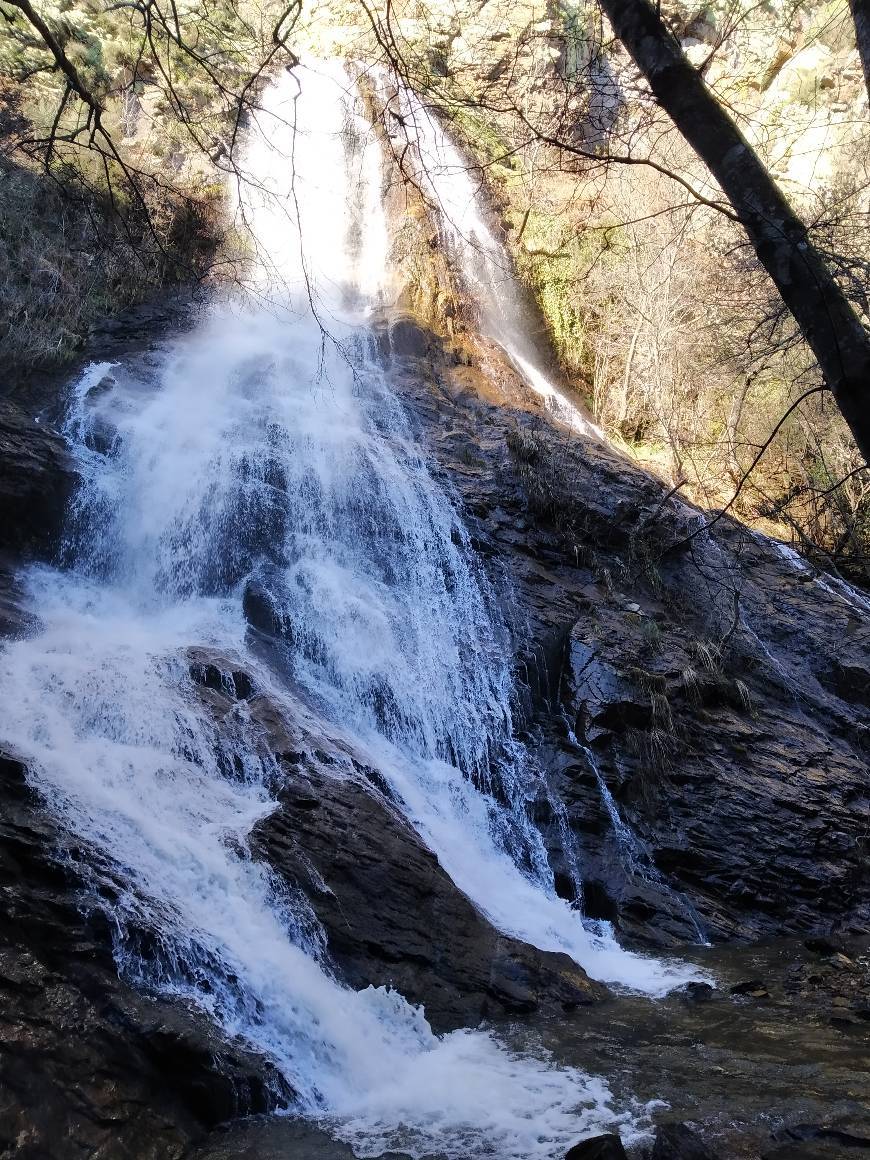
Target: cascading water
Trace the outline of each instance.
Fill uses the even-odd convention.
[[[583,435],[604,439],[603,432],[558,388],[543,369],[539,352],[529,334],[529,321],[507,252],[487,223],[481,202],[480,185],[474,181],[473,170],[417,95],[405,88],[394,89],[385,77],[381,77],[381,97],[386,109],[385,123],[396,133],[395,153],[405,158],[404,165],[413,168],[413,178],[437,209],[447,244],[478,307],[480,332],[499,345],[527,383],[544,401],[546,407],[556,419]]]
[[[614,1109],[606,1084],[579,1072],[508,1052],[485,1031],[434,1037],[421,1012],[384,989],[352,992],[332,976],[318,923],[304,899],[283,894],[245,845],[252,826],[272,809],[280,773],[244,701],[220,723],[206,709],[189,672],[192,645],[232,656],[277,705],[324,718],[380,769],[408,817],[457,883],[497,925],[543,948],[566,950],[594,976],[657,994],[692,976],[688,970],[625,953],[607,931],[588,930],[553,890],[541,839],[525,815],[525,794],[536,773],[510,731],[510,647],[455,509],[433,481],[380,365],[365,319],[388,285],[380,155],[336,68],[307,67],[302,82],[287,74],[272,89],[247,161],[255,181],[237,206],[268,258],[252,287],[261,305],[215,304],[193,332],[169,345],[150,381],[139,381],[128,367],[92,366],[74,387],[67,427],[84,479],[71,513],[64,569],[34,568],[27,579],[40,630],[0,652],[0,687],[15,691],[5,707],[3,740],[26,758],[32,783],[93,859],[91,873],[117,926],[119,965],[149,985],[184,996],[275,1063],[295,1093],[295,1110],[324,1118],[363,1155],[376,1155],[400,1136],[402,1150],[466,1156],[477,1138],[507,1157],[553,1156],[584,1132],[615,1123],[630,1135],[638,1120]],[[268,664],[249,645],[243,603],[254,590],[286,628],[283,654]],[[158,932],[163,953],[148,959],[128,936],[142,927]]]

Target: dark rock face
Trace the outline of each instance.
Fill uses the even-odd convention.
[[[411,316],[401,315],[391,321],[388,329],[386,346],[389,354],[402,356],[410,355],[420,357],[425,356],[434,337]]]
[[[0,503],[0,552],[12,552],[18,555],[45,554],[53,548],[76,476],[66,445],[62,437],[29,417],[21,408],[9,399],[0,399]]]
[[[309,736],[294,723],[281,719],[261,696],[250,703],[252,712],[268,726],[270,744],[281,759],[287,777],[279,793],[280,808],[257,825],[250,842],[254,853],[268,862],[288,885],[303,888],[327,934],[329,951],[351,987],[393,985],[412,1003],[422,1003],[436,1031],[477,1023],[482,1018],[549,1010],[565,1013],[604,997],[606,993],[565,955],[541,951],[499,933],[480,915],[389,801],[379,775],[325,737]]]
[[[614,1134],[605,1134],[585,1140],[574,1146],[566,1153],[565,1160],[627,1160],[627,1155],[619,1136]]]
[[[249,711],[282,769],[277,809],[257,825],[249,838],[252,852],[270,866],[289,888],[303,890],[327,936],[329,954],[351,987],[393,985],[412,1003],[424,1005],[427,1017],[438,1032],[476,1023],[482,1019],[544,1011],[563,1015],[607,997],[606,989],[592,981],[567,955],[540,951],[514,938],[499,934],[456,886],[391,801],[384,778],[326,732],[322,723],[301,702],[293,714],[289,696],[278,709],[265,695],[253,692],[250,679],[233,660],[198,648],[189,654],[203,700],[219,721],[246,691]]]
[[[65,442],[60,435],[33,419],[12,400],[0,398],[0,637],[18,635],[27,630],[29,619],[16,573],[22,562],[34,558],[46,558],[56,549],[68,499],[76,482],[76,474]]]
[[[801,1124],[775,1131],[772,1136],[774,1144],[763,1152],[762,1160],[834,1160],[847,1156],[861,1156],[870,1151],[870,1138],[865,1131],[849,1131],[820,1124]]]
[[[413,1003],[425,1003],[427,1016],[438,1031],[474,1023],[482,1018],[549,1008],[571,1010],[603,996],[603,990],[590,982],[568,956],[541,952],[514,939],[499,935],[452,883],[436,859],[385,800],[360,783],[331,776],[306,762],[304,777],[293,777],[280,796],[281,808],[257,827],[252,846],[290,883],[303,886],[328,934],[330,952],[351,986],[391,984]]]
[[[214,655],[207,650],[192,647],[188,654],[190,661],[189,671],[192,680],[205,688],[224,694],[233,700],[248,700],[254,693],[254,685],[248,673],[233,665],[233,662]]]
[[[304,1121],[268,1118],[254,1118],[212,1133],[205,1143],[190,1153],[189,1160],[354,1160],[354,1152],[350,1146],[332,1139],[327,1133]],[[393,1154],[387,1154],[384,1160],[393,1160]],[[397,1156],[394,1160],[405,1160]]]
[[[696,1133],[683,1123],[662,1124],[657,1130],[651,1160],[717,1160],[716,1156]]]
[[[665,488],[601,444],[554,433],[508,367],[485,379],[429,352],[428,359],[397,360],[396,381],[432,445],[441,470],[461,495],[475,545],[495,577],[504,576],[520,659],[518,707],[547,777],[565,804],[584,870],[584,903],[590,915],[614,920],[624,937],[657,947],[705,938],[717,940],[859,932],[870,920],[870,863],[868,847],[870,722],[866,626],[870,605],[797,565],[776,547],[724,518],[701,535],[702,514],[676,498],[664,499]],[[559,888],[569,892],[562,837],[542,816]],[[619,832],[601,788],[602,782],[630,833]]]

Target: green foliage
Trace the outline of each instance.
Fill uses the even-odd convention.
[[[536,296],[561,365],[570,376],[581,383],[590,382],[589,346],[582,300],[582,275],[593,260],[595,248],[593,239],[584,231],[575,227],[570,216],[563,212],[547,212],[541,209],[530,209],[525,218],[521,241],[514,248],[518,273]]]

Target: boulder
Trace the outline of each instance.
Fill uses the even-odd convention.
[[[582,1141],[573,1147],[565,1154],[565,1160],[628,1160],[621,1138],[616,1134],[604,1134]]]
[[[352,987],[392,985],[412,1003],[424,1003],[428,1019],[438,1032],[478,1022],[481,1018],[546,1010],[563,1013],[603,998],[606,994],[567,955],[539,950],[496,931],[459,890],[420,838],[391,804],[379,774],[332,750],[312,748],[310,739],[301,752],[297,734],[277,748],[293,753],[294,762],[279,796],[279,808],[257,826],[251,841],[252,849],[289,885],[304,888],[327,935],[329,952]]]
[[[661,1124],[657,1129],[652,1153],[651,1160],[717,1160],[716,1154],[710,1150],[698,1134],[682,1123]]]
[[[326,1131],[307,1121],[285,1118],[260,1117],[250,1119],[215,1130],[202,1145],[193,1150],[186,1160],[355,1160],[355,1151],[348,1145],[335,1140]],[[403,1157],[389,1153],[382,1160],[407,1160]]]
[[[254,684],[249,674],[242,669],[230,658],[217,655],[211,651],[199,648],[192,648],[187,652],[190,662],[189,671],[192,680],[201,686],[226,695],[235,700],[248,700],[254,693]]]
[[[421,357],[425,355],[431,340],[431,334],[411,315],[400,315],[390,321],[388,332],[388,343],[390,354],[404,356]]]

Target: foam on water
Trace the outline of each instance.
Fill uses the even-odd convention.
[[[67,433],[77,448],[84,480],[71,512],[63,569],[34,568],[27,577],[40,631],[0,651],[0,686],[5,692],[2,740],[27,758],[30,780],[92,859],[82,867],[116,925],[118,965],[145,985],[185,997],[275,1063],[296,1094],[295,1109],[326,1120],[364,1156],[392,1146],[459,1157],[478,1146],[518,1159],[558,1155],[581,1134],[615,1126],[630,1136],[644,1121],[644,1110],[616,1106],[604,1081],[529,1056],[515,1056],[486,1031],[463,1031],[439,1038],[400,995],[381,989],[351,992],[331,972],[323,934],[306,899],[282,889],[246,847],[250,830],[273,806],[280,773],[244,701],[219,723],[205,707],[190,673],[189,649],[197,645],[233,657],[280,708],[321,719],[382,770],[403,810],[456,882],[497,925],[542,947],[567,951],[594,976],[656,994],[693,976],[691,970],[622,951],[608,928],[589,926],[555,894],[543,844],[525,809],[540,774],[511,733],[511,644],[454,506],[433,480],[383,370],[365,320],[389,284],[379,156],[339,69],[317,66],[276,83],[247,161],[258,183],[238,204],[283,283],[261,268],[254,286],[263,305],[216,304],[192,332],[169,345],[145,382],[130,367],[90,366],[72,388]],[[253,585],[287,629],[285,650],[268,664],[248,647],[242,595]],[[136,931],[157,932],[147,951]]]

